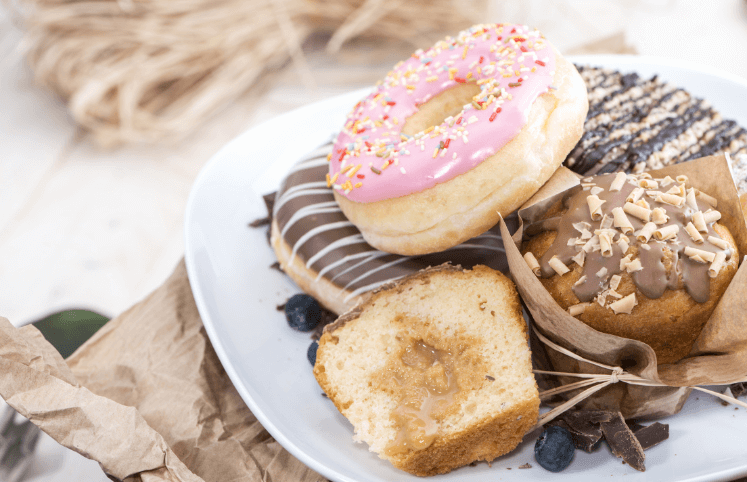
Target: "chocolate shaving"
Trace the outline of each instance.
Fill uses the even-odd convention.
[[[747,393],[747,382],[740,382],[742,383],[738,383],[730,385],[729,387],[734,397],[737,398]]]
[[[635,436],[643,449],[645,450],[656,445],[669,438],[669,425],[656,422],[652,424],[633,431]]]
[[[312,340],[318,340],[321,336],[323,332],[325,326],[332,323],[337,319],[337,315],[331,311],[327,309],[320,305],[321,311],[321,317],[320,321],[314,330],[311,335]]]
[[[271,218],[272,217],[268,216],[267,217],[255,219],[255,220],[249,223],[249,227],[254,228],[260,227],[263,226],[267,226],[271,224]]]
[[[626,424],[620,412],[617,412],[612,419],[601,423],[601,428],[607,442],[613,454],[621,458],[628,464],[635,469],[641,471],[645,471],[645,456],[643,452],[643,448],[636,437]]]
[[[529,462],[518,467],[518,469],[527,469],[532,468],[532,466]]]
[[[275,201],[276,192],[272,192],[263,196],[263,200],[265,204],[267,211],[268,215],[265,217],[256,219],[247,225],[252,228],[256,228],[266,226],[268,227],[266,234],[268,243],[269,244],[271,235],[269,227],[271,226],[273,219],[273,209]]]
[[[581,410],[577,411],[567,412],[555,424],[567,429],[571,434],[575,447],[589,453],[593,452],[599,445],[603,437],[603,433],[601,427],[601,422],[607,422],[613,419],[615,415],[614,412],[595,410]]]

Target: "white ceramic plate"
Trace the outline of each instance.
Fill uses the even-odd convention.
[[[363,481],[423,480],[397,470],[352,440],[353,428],[322,394],[306,358],[310,335],[292,331],[276,307],[286,301],[289,296],[300,291],[287,277],[269,266],[276,260],[262,229],[248,228],[249,221],[266,216],[262,195],[276,190],[289,167],[332,135],[342,124],[346,113],[366,92],[356,91],[282,115],[242,134],[217,153],[198,176],[188,201],[185,224],[186,262],[194,296],[210,339],[227,372],[245,402],[270,433],[292,454],[321,474],[335,481]],[[624,475],[626,481],[723,480],[747,474],[747,413],[705,395],[693,395],[681,413],[664,420],[670,424],[670,440],[646,452],[646,473],[638,473],[610,454],[605,446],[592,455],[576,451],[575,459],[566,471],[554,475],[539,467],[532,454],[537,434],[529,434],[517,450],[493,463],[462,468],[434,479],[454,481],[522,480],[589,481]],[[585,56],[571,59],[579,63],[637,72],[645,77],[655,74],[708,100],[725,116],[747,126],[747,80],[707,68],[657,58],[630,56]],[[518,470],[520,465],[531,463],[532,469]]]

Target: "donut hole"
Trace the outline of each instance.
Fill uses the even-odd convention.
[[[406,119],[402,132],[407,135],[413,135],[425,130],[429,127],[442,124],[447,117],[458,115],[463,109],[464,105],[470,104],[474,96],[480,92],[480,87],[475,83],[466,83],[464,84],[459,84],[440,93],[418,106],[418,111]]]

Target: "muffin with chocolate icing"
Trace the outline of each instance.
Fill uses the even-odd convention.
[[[524,248],[525,258],[558,304],[596,330],[645,342],[653,348],[660,364],[675,362],[688,354],[694,342],[737,270],[739,257],[735,241],[726,227],[718,223],[720,216],[715,199],[689,186],[686,177],[654,179],[646,173],[636,175],[619,173],[584,179],[579,190],[554,209],[543,223],[551,228],[531,238]]]

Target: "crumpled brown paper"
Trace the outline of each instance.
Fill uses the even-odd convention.
[[[274,481],[284,480],[310,482],[325,480],[283,449],[257,421],[229,380],[209,342],[193,299],[183,261],[167,281],[146,299],[107,324],[65,362],[36,329],[30,326],[16,330],[4,317],[0,319],[0,395],[14,408],[63,445],[99,462],[104,472],[117,480],[152,482],[159,481],[177,482]]]
[[[570,315],[556,303],[529,268],[518,249],[525,228],[531,230],[530,223],[540,220],[543,214],[560,199],[569,194],[568,185],[578,183],[572,180],[570,184],[551,186],[541,192],[531,205],[518,212],[523,224],[514,235],[514,243],[505,243],[510,270],[522,298],[532,315],[535,325],[543,335],[559,345],[587,359],[622,368],[639,376],[667,386],[663,387],[638,386],[618,383],[601,390],[583,402],[586,407],[620,410],[626,418],[653,417],[674,414],[680,410],[690,392],[689,387],[697,385],[724,385],[746,380],[747,374],[747,262],[742,264],[694,345],[689,356],[677,363],[657,366],[654,351],[645,343],[598,332]],[[747,255],[747,228],[726,158],[718,154],[651,172],[656,177],[687,175],[691,185],[717,198],[722,218],[719,222],[727,226],[733,235],[742,256]],[[601,368],[568,358],[549,348],[547,353],[554,369],[559,372],[590,373],[605,373]],[[509,239],[509,231],[502,222],[502,239]]]

